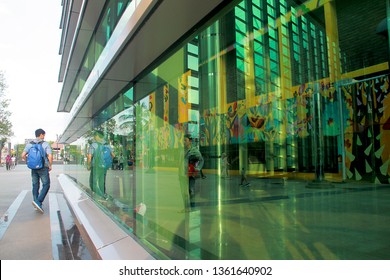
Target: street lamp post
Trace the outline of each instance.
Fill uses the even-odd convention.
[[[58,134],[56,134],[56,158],[57,162],[59,158],[58,152],[59,154],[58,143],[58,139],[59,141]]]

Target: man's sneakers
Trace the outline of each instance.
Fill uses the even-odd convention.
[[[44,213],[44,210],[42,208],[42,204],[38,202],[34,201],[32,201],[32,205],[37,209],[35,210],[41,211],[39,212]]]

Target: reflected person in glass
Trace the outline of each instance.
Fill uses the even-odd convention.
[[[182,158],[183,162],[181,166],[182,166],[182,170],[180,172],[180,180],[181,190],[185,208],[182,212],[188,212],[194,209],[195,204],[194,202],[195,192],[195,186],[196,180],[199,176],[200,170],[202,169],[204,162],[203,158],[199,150],[192,142],[193,138],[189,133],[184,136],[184,155]]]

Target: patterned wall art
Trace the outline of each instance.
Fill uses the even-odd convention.
[[[341,88],[346,106],[343,116],[343,119],[347,121],[344,134],[345,146],[347,178],[357,180],[367,180],[378,183],[389,183],[390,144],[389,107],[390,103],[389,88],[389,76],[382,77],[346,85]]]
[[[322,138],[328,139],[324,146],[326,160],[336,164],[341,157],[343,145],[345,154],[345,165],[347,179],[369,181],[380,183],[389,183],[390,165],[390,111],[389,76],[353,83],[336,88],[326,80],[314,83],[301,85],[293,88],[290,97],[283,100],[275,95],[262,94],[257,96],[250,103],[246,100],[240,100],[226,104],[224,113],[216,108],[209,108],[202,111],[200,115],[199,126],[199,144],[203,147],[259,142],[268,143],[272,141],[290,144],[295,143],[300,139],[302,148],[305,152],[298,155],[298,160],[303,164],[313,164],[310,160],[303,159],[303,157],[311,157],[313,141],[314,103],[313,95],[318,92],[320,96]],[[179,148],[184,132],[188,130],[188,113],[180,116],[180,109],[188,109],[185,98],[185,76],[178,80],[182,90],[179,94],[183,108],[179,109],[179,123],[175,125],[168,125],[169,86],[164,87],[164,99],[162,103],[164,110],[162,126],[157,128],[160,149]],[[160,103],[153,99],[155,95],[151,95],[150,103],[155,106]],[[344,145],[339,144],[342,135],[344,139]]]

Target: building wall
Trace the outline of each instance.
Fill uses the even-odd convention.
[[[94,130],[103,131],[116,156],[112,168],[108,170],[105,183],[107,197],[103,200],[91,191],[89,173],[83,160],[80,165],[69,165],[67,173],[88,193],[118,221],[145,244],[163,256],[174,259],[198,258],[203,259],[244,258],[257,259],[256,250],[240,254],[221,250],[211,237],[214,233],[222,234],[234,229],[234,224],[222,219],[223,230],[216,225],[203,229],[186,211],[189,179],[185,176],[184,153],[184,134],[191,134],[205,161],[203,172],[207,179],[196,179],[194,205],[217,211],[222,205],[236,201],[238,208],[243,195],[242,186],[244,177],[251,182],[253,200],[267,197],[266,192],[260,190],[260,179],[283,180],[305,183],[314,181],[318,183],[352,181],[360,183],[389,184],[389,122],[388,91],[389,87],[387,45],[381,35],[373,35],[370,17],[361,12],[369,2],[313,1],[297,4],[292,1],[243,0],[233,7],[218,6],[219,12],[214,11],[202,27],[190,33],[180,46],[154,62],[155,66],[130,82],[114,99],[108,102],[100,113],[90,117],[85,134],[76,142],[82,159],[87,155]],[[359,32],[362,38],[370,38],[370,46],[358,36],[354,37],[356,25],[347,22],[346,17],[360,23]],[[371,9],[371,16],[380,19],[384,18],[383,9]],[[228,155],[228,179],[223,168],[222,154]],[[240,220],[245,214],[238,211],[230,214]],[[256,232],[249,224],[245,228],[249,235]],[[385,1],[378,1],[377,7],[385,7]],[[193,227],[199,228],[199,233],[188,229]],[[200,246],[196,252],[192,250],[192,246]],[[112,30],[107,31],[108,40]],[[375,52],[371,60],[370,53]],[[244,217],[251,220],[256,217]],[[377,51],[372,46],[378,45]]]

